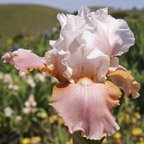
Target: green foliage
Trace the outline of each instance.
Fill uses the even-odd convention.
[[[19,75],[17,70],[13,69],[9,64],[5,65],[1,60],[0,62],[0,93],[1,93],[0,98],[1,99],[0,104],[0,143],[9,143],[16,139],[18,143],[27,140],[23,137],[31,137],[31,139],[34,139],[34,136],[39,136],[42,143],[47,144],[51,143],[52,144],[57,144],[55,143],[64,144],[68,139],[67,135],[66,130],[63,125],[63,120],[54,114],[54,110],[49,105],[50,98],[53,86],[57,81],[44,73],[39,73],[38,71],[34,71],[31,75]],[[11,39],[11,43],[8,43],[6,47],[1,52],[1,56],[5,52],[21,46],[21,47],[30,49],[40,55],[44,55],[45,52],[50,49],[49,42],[50,39],[57,39],[58,35],[58,31],[56,27],[54,31],[50,31],[47,33],[38,37],[32,36],[24,36],[18,37]]]

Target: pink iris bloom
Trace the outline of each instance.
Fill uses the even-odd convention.
[[[125,91],[125,97],[130,95],[134,98],[139,97],[138,90],[140,89],[140,85],[134,79],[126,69],[119,65],[119,61],[117,57],[128,51],[131,45],[133,45],[135,40],[132,32],[125,21],[120,19],[116,19],[109,15],[107,8],[98,10],[95,12],[91,12],[87,7],[83,7],[78,11],[78,15],[64,14],[58,14],[57,17],[61,26],[60,38],[56,41],[49,41],[53,49],[47,52],[44,57],[40,57],[34,54],[29,50],[19,49],[16,51],[6,53],[2,58],[6,61],[11,63],[21,72],[25,72],[27,73],[36,68],[37,68],[41,71],[45,71],[58,79],[59,85],[55,86],[52,93],[51,103],[50,103],[64,120],[66,127],[67,125],[71,134],[77,131],[80,132],[82,136],[92,140],[100,140],[102,137],[111,135],[120,129],[110,111],[115,107],[119,105],[119,99],[121,95],[120,87]]]

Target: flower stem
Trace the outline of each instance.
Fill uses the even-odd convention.
[[[97,141],[93,140],[89,140],[80,136],[81,135],[77,132],[78,133],[75,133],[72,135],[73,139],[73,144],[102,144],[102,143],[104,139],[103,137],[101,140],[95,140]]]

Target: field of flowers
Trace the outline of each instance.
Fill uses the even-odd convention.
[[[3,61],[0,61],[0,144],[65,144],[72,144],[71,136],[68,132],[65,126],[63,121],[57,114],[52,107],[48,105],[50,98],[52,89],[54,84],[57,83],[57,80],[44,73],[40,73],[36,70],[31,73],[31,75],[21,74],[19,75],[17,70],[14,69],[11,65],[3,63]],[[134,101],[130,98],[125,99],[121,98],[121,106],[117,108],[113,112],[116,117],[119,124],[121,128],[115,135],[104,140],[103,144],[144,144],[144,119],[143,115],[144,111],[144,48],[144,15],[140,14],[134,13],[129,16],[123,14],[125,13],[115,13],[114,16],[117,17],[124,17],[129,24],[135,35],[136,41],[135,45],[131,48],[129,53],[124,55],[121,59],[121,65],[125,66],[129,71],[133,73],[137,81],[141,83],[141,89],[140,93],[141,95],[138,99]],[[45,53],[44,52],[50,49],[49,40],[54,40],[58,38],[60,29],[54,27],[50,32],[44,32],[41,36],[27,35],[18,35],[13,38],[9,38],[6,43],[2,48],[0,52],[1,57],[5,52],[9,50],[13,51],[21,47],[26,49],[30,49],[34,52],[41,56]]]

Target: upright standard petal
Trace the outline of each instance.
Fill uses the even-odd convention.
[[[100,51],[96,49],[90,52],[88,48],[89,47],[81,46],[76,52],[72,54],[68,57],[67,62],[68,66],[73,70],[72,77],[76,83],[81,77],[88,77],[95,81],[96,82],[100,82],[104,80],[105,76],[108,71],[109,65],[110,65],[109,56],[108,56],[104,54]]]
[[[114,56],[120,55],[128,51],[130,47],[131,46],[133,45],[135,40],[133,32],[132,32],[128,26],[127,22],[121,19],[116,19],[109,15],[108,14],[107,9],[100,9],[96,11],[95,16],[96,14],[96,19],[98,19],[101,23],[107,34],[108,39],[113,52],[112,53],[113,57]]]
[[[4,61],[12,63],[15,67],[15,68],[19,70],[19,72],[25,72],[27,73],[33,70],[34,69],[40,69],[40,70],[44,68],[45,66],[45,58],[40,57],[35,54],[32,53],[31,50],[28,50],[22,49],[21,48],[13,52],[8,52],[2,56],[2,58]]]
[[[88,16],[90,12],[90,9],[86,7],[82,6],[78,11],[78,16],[83,18],[85,21],[89,21]]]
[[[67,18],[64,14],[59,14],[57,15],[57,19],[58,19],[61,26],[62,27],[66,24]]]
[[[119,96],[115,96],[120,94],[118,90],[118,92],[114,91],[109,90],[109,84],[106,85],[101,83],[95,84],[88,78],[84,78],[80,80],[79,80],[77,84],[71,84],[65,87],[54,87],[52,95],[51,104],[57,111],[64,120],[66,125],[68,126],[70,132],[72,133],[78,131],[80,132],[82,136],[87,138],[88,139],[99,140],[103,137],[105,136],[114,134],[119,128],[119,127],[115,121],[115,119],[112,115],[110,111],[110,109],[118,104],[117,100]]]

